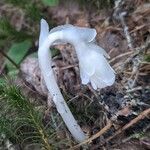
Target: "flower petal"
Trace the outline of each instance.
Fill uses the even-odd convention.
[[[94,74],[95,70],[95,66],[92,60],[91,58],[90,60],[90,57],[85,56],[81,56],[84,58],[80,59],[79,60],[79,64],[80,70],[83,70],[85,74],[89,75],[87,76],[92,76]]]
[[[50,34],[54,32],[61,31],[63,30],[63,32],[67,31],[67,30],[72,28],[73,26],[69,24],[65,24],[67,25],[61,25],[54,28],[50,30]],[[60,39],[56,40],[53,44],[54,45],[65,44],[68,42],[64,39]]]
[[[79,66],[81,71],[82,69],[82,72],[80,74],[81,78],[83,82],[83,83],[87,84],[89,82],[83,79],[87,79],[81,74],[83,71],[85,76],[86,74],[90,80],[91,84],[94,89],[101,88],[103,88],[109,86],[113,84],[115,80],[115,76],[114,71],[109,64],[104,56],[105,53],[105,55],[107,54],[102,48],[102,51],[100,51],[100,47],[92,43],[93,44],[85,43],[80,43],[80,45],[76,46],[77,55],[79,60]]]
[[[95,80],[91,80],[91,84],[94,90],[97,90],[97,86]]]
[[[80,70],[80,75],[82,83],[82,84],[86,85],[85,84],[89,83],[90,79],[88,75],[81,69]]]
[[[76,40],[78,39],[81,39],[82,41],[89,42],[93,41],[95,39],[96,35],[97,34],[95,29],[88,28],[84,27],[79,27],[68,24],[64,25],[62,25],[54,28],[49,32],[51,33],[63,30],[64,34],[65,37],[63,38],[66,39],[64,38]],[[62,41],[57,41],[57,43],[64,44],[64,40],[62,43]]]
[[[108,86],[105,82],[101,81],[103,80],[95,74],[90,78],[91,82],[91,85],[93,81],[96,85],[98,87],[96,88],[100,88],[98,89],[104,88]]]
[[[105,50],[101,47],[92,42],[93,43],[88,43],[88,47],[92,50],[93,50],[98,53],[103,54],[106,58],[110,58],[110,57]]]
[[[76,31],[78,35],[79,34],[81,39],[85,41],[86,42],[92,42],[95,38],[97,34],[96,30],[91,28],[80,27],[76,27]]]
[[[106,83],[107,86],[109,86],[113,84],[115,80],[115,75],[114,71],[109,64],[103,55],[99,55],[99,61],[96,61],[97,64],[96,65],[97,67],[95,68],[97,68],[95,72],[98,77],[99,78],[105,83]]]
[[[51,33],[59,31],[71,29],[73,26],[74,25],[68,24],[64,24],[66,25],[61,25],[54,28],[50,30],[50,34]]]
[[[41,46],[44,41],[48,36],[49,32],[49,26],[47,22],[45,21],[47,20],[41,19],[41,23],[40,32],[39,42],[39,46]]]

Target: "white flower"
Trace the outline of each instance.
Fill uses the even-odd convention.
[[[79,60],[80,74],[83,85],[84,84],[91,82],[92,86],[94,89],[101,88],[112,85],[113,84],[115,79],[115,75],[113,70],[110,66],[104,56],[108,57],[107,53],[101,48],[95,44],[94,43],[95,38],[96,34],[96,30],[95,29],[85,28],[76,27],[71,25],[66,25],[57,27],[49,31],[49,27],[47,23],[43,18],[41,21],[41,28],[39,42],[38,56],[39,58],[39,65],[41,70],[41,74],[43,75],[45,83],[49,92],[53,98],[53,102],[55,103],[57,110],[61,116],[69,130],[75,139],[79,142],[83,142],[86,138],[86,136],[74,118],[69,108],[60,91],[53,73],[52,66],[52,61],[51,54],[49,50],[50,47],[55,44],[66,43],[66,42],[72,44],[75,48]]]
[[[47,38],[48,34],[50,34],[59,32],[61,34],[58,39],[53,42],[53,45],[60,44],[68,43],[72,44],[75,48],[79,61],[80,75],[82,83],[82,84],[86,84],[91,83],[92,87],[96,90],[98,88],[103,88],[109,86],[110,86],[114,83],[115,79],[115,73],[107,61],[105,57],[109,58],[108,54],[105,51],[105,50],[94,43],[96,35],[97,34],[95,29],[81,27],[77,27],[69,24],[65,25],[62,25],[54,28],[48,33],[45,32],[48,28],[46,25],[44,29],[43,27],[43,32]]]
[[[82,82],[82,84],[86,84],[90,82],[92,86],[95,90],[98,88],[103,88],[109,86],[110,86],[114,83],[115,79],[115,73],[107,61],[105,57],[109,57],[105,51],[102,48],[91,42],[92,43],[85,43],[85,42],[76,47],[77,55],[78,55],[80,71],[80,75]]]

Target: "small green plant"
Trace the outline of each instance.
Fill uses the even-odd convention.
[[[43,116],[41,112],[36,110],[33,104],[23,95],[18,87],[11,83],[9,83],[9,84],[5,82],[6,83],[0,84],[0,132],[1,136],[2,134],[6,136],[7,138],[11,140],[11,142],[19,144],[22,148],[26,145],[35,144],[37,144],[44,148],[48,150],[52,149],[52,147],[49,140],[53,130],[51,128],[51,134],[48,135],[42,122]]]

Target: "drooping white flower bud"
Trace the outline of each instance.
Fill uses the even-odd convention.
[[[83,43],[80,45],[76,46],[76,49],[79,61],[80,75],[82,83],[83,84],[91,83],[92,86],[95,90],[99,88],[99,89],[104,88],[113,84],[115,80],[115,73],[107,61],[105,57],[109,57],[105,50],[91,42],[92,43]]]

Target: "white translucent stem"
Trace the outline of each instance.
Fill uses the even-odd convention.
[[[49,34],[49,35],[47,39],[45,39],[44,43],[40,46],[38,51],[39,63],[42,75],[43,75],[46,85],[51,95],[56,106],[57,110],[63,119],[68,129],[71,133],[74,138],[75,138],[77,142],[81,142],[85,140],[86,137],[79,125],[78,125],[76,120],[74,118],[61,93],[56,81],[53,71],[51,67],[51,55],[49,51],[49,47],[51,46],[53,42],[59,39],[61,39],[61,33],[63,32],[56,32]]]

